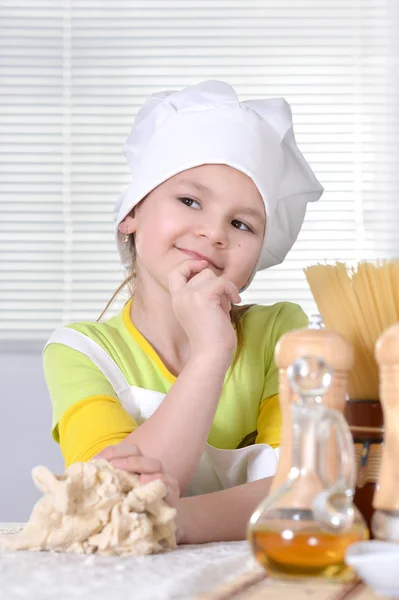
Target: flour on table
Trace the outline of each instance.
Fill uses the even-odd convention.
[[[141,555],[154,553],[176,548],[175,523],[174,519],[176,511],[164,501],[167,489],[163,481],[156,480],[146,484],[141,484],[138,476],[113,468],[111,464],[104,460],[96,460],[88,463],[76,463],[67,468],[63,475],[53,475],[46,467],[40,466],[33,468],[32,476],[36,486],[45,494],[34,507],[29,521],[22,532],[12,535],[0,536],[0,546],[9,550],[45,550],[83,554],[122,555]]]

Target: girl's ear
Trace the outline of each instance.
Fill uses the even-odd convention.
[[[136,229],[136,221],[135,210],[133,209],[123,220],[118,226],[118,229],[122,234],[127,235],[132,234],[130,233],[135,233]]]

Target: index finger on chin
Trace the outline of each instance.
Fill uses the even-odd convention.
[[[188,259],[182,263],[174,269],[169,273],[169,291],[174,294],[180,291],[188,282],[193,275],[198,273],[205,268],[208,264],[207,260],[202,260]]]

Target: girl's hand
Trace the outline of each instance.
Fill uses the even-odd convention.
[[[164,499],[171,506],[177,510],[175,519],[177,528],[176,535],[178,544],[182,536],[182,525],[179,508],[180,490],[179,485],[176,479],[170,475],[164,473],[161,462],[155,459],[144,457],[137,446],[125,441],[117,445],[107,447],[95,456],[93,460],[101,458],[108,461],[116,468],[140,475],[140,482],[144,484],[154,480],[160,479],[164,482],[167,488],[167,494]]]
[[[104,459],[111,463],[115,468],[127,471],[139,475],[141,483],[147,483],[153,480],[160,479],[165,483],[168,489],[168,494],[165,499],[169,504],[175,507],[180,496],[180,490],[177,480],[171,476],[164,473],[162,465],[159,460],[143,456],[140,450],[137,446],[125,441],[117,445],[109,446],[96,455],[93,459]]]
[[[211,351],[223,352],[231,359],[236,347],[237,340],[235,332],[230,320],[230,312],[232,303],[239,303],[241,299],[237,287],[223,275],[218,276],[209,268],[207,260],[186,260],[169,274],[169,288],[172,298],[174,311],[177,319],[189,338],[192,354],[207,354]]]
[[[149,475],[162,473],[163,469],[161,462],[159,460],[143,456],[139,448],[135,445],[125,440],[116,445],[112,445],[104,449],[95,456],[94,455],[93,460],[98,459],[103,459],[108,461],[116,468],[140,475]]]

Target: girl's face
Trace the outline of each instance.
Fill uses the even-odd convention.
[[[121,233],[135,233],[136,268],[142,282],[147,276],[151,276],[168,289],[168,272],[187,259],[208,259],[208,266],[218,275],[223,274],[240,289],[246,284],[258,258],[264,236],[266,221],[264,205],[261,195],[252,180],[240,171],[225,165],[201,165],[178,174],[160,185],[147,196],[119,226]]]

